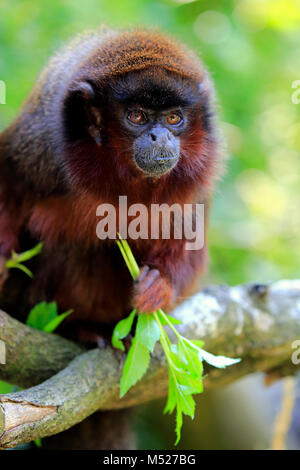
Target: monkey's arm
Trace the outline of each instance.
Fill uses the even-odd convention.
[[[7,271],[5,268],[5,261],[11,257],[12,250],[19,251],[20,247],[20,233],[25,223],[29,216],[33,202],[36,198],[35,192],[32,187],[29,180],[26,181],[22,171],[18,171],[14,159],[14,149],[13,144],[15,134],[9,135],[9,132],[4,131],[0,136],[0,291],[7,277]],[[27,161],[28,171],[34,180],[34,169]],[[7,136],[11,137],[8,140]]]
[[[7,277],[7,271],[5,267],[5,261],[11,257],[12,250],[18,251],[19,247],[19,237],[20,231],[29,210],[28,200],[26,194],[22,190],[22,197],[20,193],[22,187],[16,182],[14,182],[10,172],[2,165],[1,169],[0,186],[0,290]]]
[[[47,126],[41,109],[35,110],[29,100],[15,121],[0,134],[0,266],[2,273],[5,262],[11,255],[12,250],[18,251],[20,242],[20,233],[29,218],[33,206],[53,193],[57,192],[57,187],[61,192],[61,180],[58,166],[54,157],[54,148],[53,143],[49,136],[50,132]]]
[[[6,158],[0,142],[0,256],[9,256],[12,249],[16,249],[18,245],[18,240],[19,222],[22,215],[22,207],[21,209],[22,202],[26,197],[23,190],[22,199],[18,200],[18,195],[21,189],[20,185],[16,179],[14,180],[12,167],[10,167],[9,160]]]

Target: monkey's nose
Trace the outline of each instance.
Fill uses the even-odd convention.
[[[155,143],[155,145],[163,147],[169,145],[172,140],[172,136],[171,132],[167,129],[161,126],[157,126],[152,128],[149,134],[150,140],[151,138],[152,143]]]

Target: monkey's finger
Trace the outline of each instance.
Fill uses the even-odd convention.
[[[155,283],[161,280],[161,276],[159,271],[156,269],[152,269],[148,271],[147,274],[142,277],[142,279],[139,279],[138,285],[138,289],[140,289],[144,290],[149,288]]]
[[[152,313],[160,308],[161,308],[164,306],[165,302],[165,296],[163,295],[156,299],[144,304],[141,311],[143,313]]]
[[[139,283],[145,279],[150,270],[149,266],[146,265],[142,267],[140,271],[140,274],[138,278],[138,279],[134,282]]]
[[[154,283],[146,290],[141,291],[135,296],[134,301],[134,305],[140,313],[145,313],[152,312],[160,308],[165,308],[169,304],[171,297],[171,289],[167,282],[160,278]]]

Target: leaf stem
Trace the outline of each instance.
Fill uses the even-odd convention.
[[[164,319],[168,324],[179,340],[183,337],[178,333],[178,332],[174,326],[172,324],[165,313],[164,314],[163,310],[159,309],[159,313],[163,316]]]

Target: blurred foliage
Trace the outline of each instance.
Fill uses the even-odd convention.
[[[7,105],[1,105],[0,130],[12,120],[41,68],[53,52],[77,32],[104,24],[115,26],[145,25],[158,27],[173,34],[200,54],[212,73],[217,89],[219,114],[230,157],[227,164],[227,172],[216,192],[208,238],[211,256],[210,282],[237,283],[299,277],[300,245],[300,198],[299,194],[300,176],[300,125],[299,121],[300,105],[292,104],[292,82],[300,79],[300,4],[299,0],[114,0],[86,0],[82,2],[51,0],[40,2],[36,0],[2,0],[0,4],[0,79],[5,81],[7,88]]]

